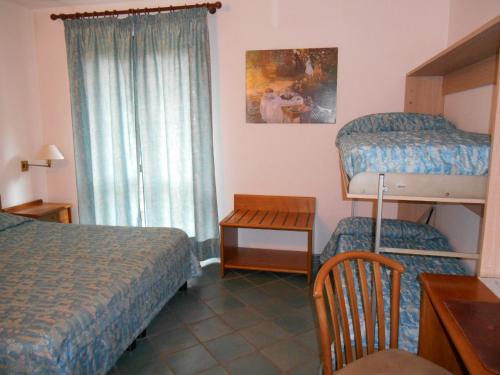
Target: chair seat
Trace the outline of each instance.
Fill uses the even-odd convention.
[[[366,356],[351,363],[347,366],[335,373],[339,375],[376,374],[394,374],[417,375],[450,375],[451,373],[445,369],[425,359],[418,356],[402,350],[391,349],[377,352]]]

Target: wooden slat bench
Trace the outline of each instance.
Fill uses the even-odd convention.
[[[247,195],[235,194],[234,199],[234,210],[220,222],[221,234],[221,275],[224,276],[226,269],[242,269],[297,273],[307,275],[309,283],[311,281],[313,232],[315,213],[315,197],[307,197],[276,196],[254,195]],[[298,231],[307,233],[308,239],[307,249],[303,251],[296,251],[250,248],[238,246],[238,228],[290,231]]]

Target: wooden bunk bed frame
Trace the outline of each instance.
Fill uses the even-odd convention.
[[[479,276],[500,277],[500,247],[496,249],[496,233],[500,232],[500,129],[499,76],[500,15],[493,19],[408,73],[406,79],[405,112],[442,115],[444,111],[444,95],[459,92],[491,84],[495,85],[491,114],[491,136],[492,140],[489,172],[489,176],[435,176],[423,175],[427,182],[418,181],[417,175],[361,173],[359,186],[366,185],[366,189],[350,188],[350,182],[341,163],[342,178],[347,198],[377,200],[375,252],[454,257],[479,260]],[[456,203],[476,206],[485,205],[480,253],[457,252],[385,248],[380,245],[382,213],[384,200],[397,201],[448,203]],[[430,181],[438,182],[438,178],[444,180],[441,188],[424,191],[417,186],[428,187]],[[398,216],[404,216],[409,204],[399,203]],[[468,187],[464,189],[456,189],[457,183],[465,180]],[[484,211],[480,209],[471,208],[475,213]]]

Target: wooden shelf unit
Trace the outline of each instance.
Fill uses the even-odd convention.
[[[226,269],[242,269],[306,274],[310,283],[312,274],[312,261],[313,231],[315,215],[315,197],[301,197],[254,195],[247,195],[235,194],[234,199],[234,210],[220,222],[221,242],[221,276],[224,276]],[[240,247],[238,243],[238,228],[273,230],[306,232],[308,239],[307,251],[293,251]]]
[[[490,126],[492,143],[487,191],[484,210],[476,208],[475,212],[484,212],[481,245],[481,256],[479,268],[479,274],[483,276],[500,277],[500,248],[499,244],[500,222],[500,101],[498,94],[500,87],[499,61],[500,33],[500,15],[485,24],[408,73],[406,79],[405,112],[413,112],[439,115],[444,113],[444,96],[451,93],[460,92],[491,84],[496,86],[492,99],[491,122]],[[398,217],[409,219],[415,210],[414,205],[407,203],[399,203]]]

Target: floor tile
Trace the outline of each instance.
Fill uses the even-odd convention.
[[[219,316],[230,326],[236,330],[244,328],[255,325],[262,321],[264,319],[263,316],[258,313],[253,309],[248,307],[243,307],[245,308],[235,309],[228,312]]]
[[[311,353],[301,346],[289,340],[283,340],[261,350],[261,352],[277,366],[281,371],[288,371],[301,364],[313,361],[316,357]]]
[[[244,276],[244,273],[241,271],[243,270],[235,270],[231,269],[227,270],[226,268],[225,274],[222,280],[227,280],[239,278]]]
[[[263,292],[260,288],[253,287],[253,288],[246,289],[241,291],[238,291],[232,295],[236,296],[235,297],[244,303],[249,306],[262,304],[268,302],[272,302],[272,297]]]
[[[289,336],[288,333],[272,322],[270,321],[264,321],[264,322],[246,329],[240,331],[238,332],[253,345],[258,348],[268,346]]]
[[[202,277],[188,281],[188,291],[178,293],[160,312],[147,329],[147,338],[138,340],[137,347],[133,352],[125,352],[108,375],[148,374],[207,375],[269,374],[286,373],[298,375],[318,373],[319,358],[315,324],[316,314],[309,286],[304,284],[305,277],[292,274],[280,274],[240,270],[231,270],[226,278],[220,279],[219,264],[211,264],[204,267]]]
[[[198,341],[194,335],[188,330],[186,326],[182,326],[178,328],[167,332],[161,335],[153,336],[149,339],[153,346],[157,352],[165,353],[169,353],[181,350],[198,344]]]
[[[180,319],[172,312],[168,312],[164,313],[161,313],[151,322],[147,328],[147,336],[150,337],[179,327],[182,323]]]
[[[256,352],[248,355],[237,359],[227,364],[226,368],[228,368],[232,375],[271,375],[279,373],[279,369],[268,359],[260,353]]]
[[[302,333],[294,337],[293,340],[297,342],[302,345],[308,349],[313,353],[319,355],[320,351],[320,346],[319,335],[315,328],[311,330],[303,333]]]
[[[288,332],[292,334],[297,334],[314,328],[314,320],[308,319],[303,316],[299,314],[286,314],[288,315],[283,315],[273,319],[273,322]]]
[[[187,291],[177,292],[174,296],[167,304],[166,306],[168,310],[173,309],[175,309],[183,306],[183,305],[195,303],[199,302],[198,297],[194,294],[192,294]]]
[[[307,280],[307,276],[303,275],[294,275],[284,279],[282,279],[286,282],[298,288],[304,289],[308,289],[311,285],[309,284]]]
[[[255,285],[249,281],[245,278],[243,277],[239,277],[241,278],[227,279],[225,278],[221,280],[221,285],[229,291],[232,292],[236,292],[253,287]]]
[[[192,323],[206,319],[215,315],[212,309],[211,309],[204,303],[200,301],[196,302],[173,307],[172,310],[183,322],[188,323]]]
[[[301,364],[291,370],[286,374],[290,375],[313,375],[320,374],[319,370],[320,368],[320,363],[321,363],[319,358],[318,358],[314,360],[313,361]]]
[[[284,280],[280,279],[263,285],[259,287],[267,294],[273,297],[293,297],[302,294],[303,296],[303,291],[295,287]]]
[[[223,296],[209,300],[205,302],[210,308],[218,314],[223,314],[235,309],[244,307],[245,306],[242,302],[235,298],[229,295]]]
[[[116,365],[115,364],[112,369],[107,372],[107,375],[120,375],[121,373]]]
[[[204,347],[200,345],[196,345],[196,346],[177,352],[166,357],[165,360],[177,375],[191,375],[209,368],[215,366],[217,363],[213,357],[208,353]]]
[[[132,351],[127,351],[121,356],[116,365],[121,372],[126,369],[130,369],[135,368],[153,360],[159,354],[155,347],[149,339],[145,339],[136,345],[136,349]]]
[[[292,308],[283,301],[277,298],[274,298],[269,300],[264,303],[253,306],[256,311],[262,315],[267,318],[273,318],[281,316],[290,313],[295,310]]]
[[[126,370],[121,372],[121,374],[126,375],[175,375],[169,368],[166,363],[165,363],[159,359],[154,359],[154,360],[142,364],[138,366],[129,368]]]
[[[254,272],[245,276],[247,280],[251,281],[253,284],[258,285],[262,285],[267,283],[273,281],[277,280],[278,278],[274,273],[270,272]]]
[[[207,341],[227,334],[233,331],[233,329],[222,321],[219,317],[214,317],[209,319],[190,325],[190,328],[194,335],[201,341]]]
[[[308,289],[296,289],[296,292],[293,294],[283,294],[277,297],[287,304],[287,305],[293,308],[301,308],[309,305],[312,303],[310,294]]]
[[[218,298],[231,295],[230,292],[217,282],[216,284],[202,285],[192,287],[189,291],[193,294],[197,295],[199,299],[204,301],[209,300],[214,298]]]
[[[229,374],[224,368],[220,366],[215,366],[217,367],[213,367],[198,374],[199,375],[229,375]]]
[[[234,359],[250,353],[255,350],[243,337],[237,334],[228,334],[230,335],[223,336],[205,343],[205,346],[215,359],[222,363],[225,363]]]

